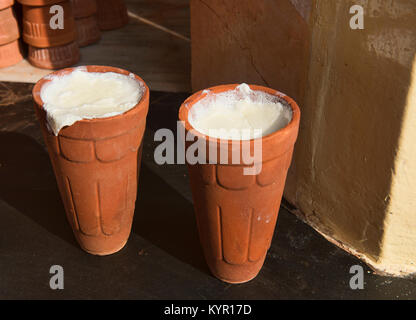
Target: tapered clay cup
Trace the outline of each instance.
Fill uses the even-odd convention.
[[[16,16],[12,7],[10,7],[3,10],[0,10],[0,45],[3,45],[9,43],[18,39],[20,35],[19,30],[18,22],[16,18]]]
[[[0,45],[0,68],[8,67],[16,64],[22,60],[23,60],[23,57],[21,45],[19,39],[4,45]]]
[[[284,128],[261,138],[262,146],[262,157],[257,161],[257,167],[261,161],[262,169],[258,175],[244,175],[244,169],[252,166],[246,166],[240,158],[241,165],[232,163],[233,142],[209,137],[195,130],[188,120],[189,113],[195,103],[206,96],[206,91],[197,92],[185,101],[179,110],[179,119],[184,122],[186,135],[190,132],[195,139],[204,139],[207,147],[206,152],[206,163],[213,163],[207,160],[211,148],[216,149],[217,159],[213,161],[218,164],[191,164],[187,161],[198,229],[206,261],[212,273],[221,280],[230,283],[244,283],[256,277],[262,267],[273,236],[288,169],[290,165],[294,146],[298,132],[300,116],[300,110],[294,100],[272,89],[260,86],[250,85],[251,89],[265,92],[276,96],[278,100],[292,109],[293,115],[291,122]],[[213,87],[207,90],[214,94],[235,89],[237,84]],[[228,155],[228,164],[220,164],[221,153]],[[256,140],[244,141],[249,144],[252,151]],[[195,142],[186,141],[186,151]],[[242,141],[237,141],[233,143],[241,146],[239,150],[243,150]]]
[[[98,12],[98,24],[101,30],[106,31],[120,28],[128,24],[129,20],[127,8],[123,0],[97,0]]]
[[[0,10],[2,10],[9,7],[13,6],[14,2],[14,0],[0,0]]]
[[[67,0],[17,0],[17,2],[27,6],[43,6],[56,4]]]
[[[51,28],[50,22],[53,15],[50,13],[51,5],[37,6],[23,6],[23,40],[30,45],[39,48],[45,48],[64,45],[76,40],[76,36],[75,23],[73,14],[72,5],[68,0],[57,3],[62,7],[64,14],[63,25],[63,29],[58,28]]]
[[[74,12],[74,16],[76,19],[81,18],[85,18],[96,14],[97,12],[97,4],[96,0],[71,0],[73,7]]]
[[[78,45],[75,41],[65,45],[47,48],[38,48],[28,45],[28,59],[31,64],[39,68],[50,69],[59,69],[68,67],[73,65],[77,63],[80,58],[80,54]]]
[[[141,78],[135,75],[135,79],[142,82],[145,87],[145,92],[137,105],[121,115],[105,118],[78,121],[72,125],[62,128],[57,137],[48,130],[46,116],[40,94],[42,87],[49,81],[49,77],[41,79],[35,86],[33,90],[33,97],[35,104],[35,110],[42,130],[66,212],[67,217],[77,240],[81,247],[89,253],[97,255],[107,255],[119,251],[127,242],[131,229],[137,190],[138,162],[141,155],[141,145],[145,128],[149,102],[149,89]],[[113,72],[126,75],[131,73],[118,68],[102,66],[88,66],[87,71],[92,72]],[[51,74],[60,75],[71,73],[75,68],[67,68]]]
[[[75,21],[77,33],[77,43],[79,47],[83,47],[94,43],[99,41],[101,37],[101,32],[99,28],[96,15],[93,15],[88,17],[76,19]]]

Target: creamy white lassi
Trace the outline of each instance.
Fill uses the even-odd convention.
[[[80,120],[85,119],[104,118],[122,114],[137,105],[145,91],[145,87],[140,81],[136,80],[132,74],[129,76],[111,72],[101,73],[87,72],[85,68],[81,67],[68,74],[60,76],[51,76],[50,81],[43,86],[40,95],[44,104],[43,107],[47,114],[47,121],[51,131],[56,135],[65,126],[69,126]]]
[[[276,96],[259,91],[251,90],[247,84],[241,84],[236,89],[220,93],[212,93],[208,90],[205,90],[206,96],[193,105],[189,113],[188,119],[193,128],[202,133],[209,136],[226,140],[247,140],[261,137],[269,134],[287,126],[292,118],[292,112],[290,107],[282,104]]]

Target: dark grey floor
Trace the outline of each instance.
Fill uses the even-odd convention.
[[[313,230],[285,210],[281,209],[273,243],[262,271],[256,279],[246,284],[238,285],[225,284],[211,276],[204,262],[196,230],[186,168],[182,166],[157,166],[153,160],[153,133],[160,128],[175,128],[178,108],[187,95],[152,92],[150,109],[134,224],[128,244],[119,253],[105,257],[96,257],[83,252],[76,243],[66,219],[49,161],[32,108],[30,92],[32,85],[0,83],[0,298],[7,299],[21,298],[26,299],[97,299],[298,299],[302,298],[325,299],[416,299],[416,280],[386,278],[374,275],[363,263],[326,241]],[[356,264],[363,265],[365,272],[365,290],[351,290],[349,286],[349,268]],[[53,291],[49,287],[49,268],[53,265],[63,265],[65,275],[64,290]]]

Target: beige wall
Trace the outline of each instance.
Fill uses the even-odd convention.
[[[338,240],[381,272],[398,275],[403,275],[416,272],[416,265],[411,263],[416,260],[416,209],[414,205],[416,197],[416,134],[414,116],[414,98],[409,90],[412,79],[412,66],[416,50],[416,1],[401,0],[388,2],[379,0],[357,1],[316,1],[311,22],[312,34],[312,44],[307,91],[303,108],[302,128],[285,194],[286,198],[303,212],[307,220],[321,231],[334,240]],[[349,26],[349,7],[354,4],[361,4],[365,9],[365,30],[351,30]]]
[[[191,0],[191,11],[192,87],[194,91],[221,84],[241,82],[264,85],[281,90],[287,94],[300,99],[304,95],[309,56],[309,28],[301,13],[305,14],[309,11],[308,7],[298,6],[299,10],[288,0],[226,0]]]

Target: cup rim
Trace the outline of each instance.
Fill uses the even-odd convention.
[[[115,120],[125,116],[135,111],[140,108],[145,108],[144,101],[150,97],[149,89],[147,85],[143,79],[134,73],[128,71],[124,69],[119,68],[110,66],[96,65],[86,65],[84,66],[80,66],[61,69],[50,73],[39,80],[35,85],[32,90],[32,96],[35,103],[36,107],[45,112],[46,112],[43,107],[44,103],[40,95],[41,90],[43,86],[47,83],[51,81],[50,77],[54,76],[58,76],[62,75],[69,74],[78,69],[87,69],[87,72],[92,72],[103,73],[112,72],[124,75],[128,75],[132,74],[136,80],[141,82],[145,86],[145,91],[140,99],[135,106],[128,110],[120,114],[104,118],[82,119],[75,122],[87,123],[91,123],[104,122]],[[66,126],[60,130],[62,130],[69,126]],[[88,70],[93,68],[93,71]]]
[[[265,93],[270,94],[286,101],[292,110],[292,119],[286,126],[267,135],[260,137],[247,140],[236,140],[215,138],[202,133],[192,126],[189,121],[189,111],[197,102],[206,97],[208,93],[207,90],[212,93],[216,94],[233,90],[241,84],[228,84],[215,86],[201,90],[193,94],[183,102],[179,110],[179,120],[185,122],[185,129],[188,131],[192,131],[192,134],[213,143],[224,143],[228,141],[228,144],[248,142],[253,143],[257,140],[261,139],[263,143],[269,141],[279,136],[286,135],[297,128],[300,120],[300,109],[297,103],[292,98],[281,92],[265,86],[250,84],[247,85],[254,91],[261,91]]]

